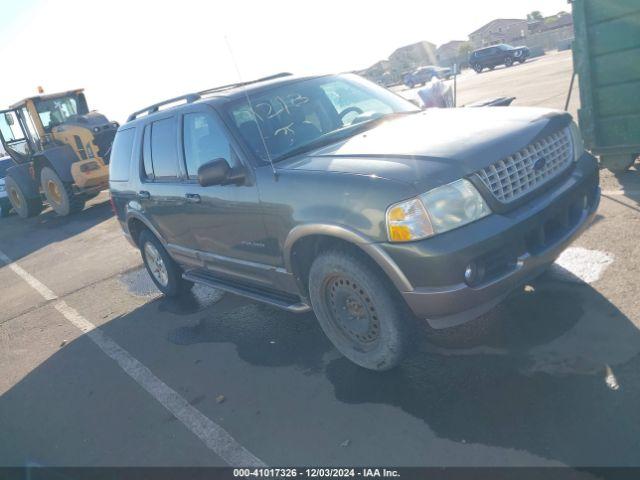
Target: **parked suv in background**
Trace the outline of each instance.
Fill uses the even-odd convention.
[[[476,50],[471,53],[469,59],[469,64],[477,73],[481,73],[484,68],[488,68],[492,70],[498,65],[504,65],[508,67],[512,66],[515,62],[524,63],[531,53],[528,48],[523,46],[519,47],[515,47],[505,44],[501,44]]]
[[[352,74],[300,78],[284,74],[257,81],[211,89],[164,102],[134,113],[118,131],[111,154],[110,181],[113,206],[127,238],[140,249],[146,267],[158,288],[166,295],[179,295],[197,282],[252,298],[294,312],[314,311],[324,331],[339,351],[362,367],[380,370],[391,368],[401,360],[416,319],[436,329],[455,326],[479,316],[519,286],[543,272],[588,224],[600,202],[597,160],[584,150],[579,132],[568,113],[532,108],[474,108],[421,110],[396,94]]]
[[[423,85],[435,78],[444,79],[449,79],[452,75],[452,71],[450,68],[434,66],[425,66],[419,68],[412,72],[404,75],[403,82],[407,87],[412,88],[419,85]]]

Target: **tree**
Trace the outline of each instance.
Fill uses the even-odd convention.
[[[534,21],[538,21],[543,20],[544,17],[543,16],[540,11],[536,11],[538,10],[534,11],[530,12],[532,13],[527,14],[527,20],[530,22]]]

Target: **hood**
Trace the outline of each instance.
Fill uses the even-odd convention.
[[[547,109],[515,107],[432,109],[411,115],[390,120],[346,140],[313,151],[280,164],[277,168],[343,173],[375,176],[412,184],[421,191],[467,176],[496,161],[515,153],[529,144],[558,130],[569,124],[571,117],[568,113]]]

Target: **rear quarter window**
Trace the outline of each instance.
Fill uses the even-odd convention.
[[[110,157],[110,181],[129,181],[129,176],[130,164],[132,156],[133,147],[135,132],[135,128],[131,128],[118,131],[114,140]]]

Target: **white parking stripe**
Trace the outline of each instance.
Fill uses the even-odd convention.
[[[3,262],[12,270],[47,300],[54,300],[58,298],[51,290],[23,269],[18,265],[12,262],[10,258],[0,251],[0,260]]]
[[[87,335],[103,352],[117,363],[125,372],[180,421],[210,449],[230,465],[239,466],[265,466],[267,465],[242,446],[225,430],[191,405],[188,401],[154,375],[150,370],[117,343],[69,305],[64,300],[56,302],[55,307],[67,320]],[[58,298],[53,292],[0,251],[0,260],[38,292],[47,300],[54,300]]]

